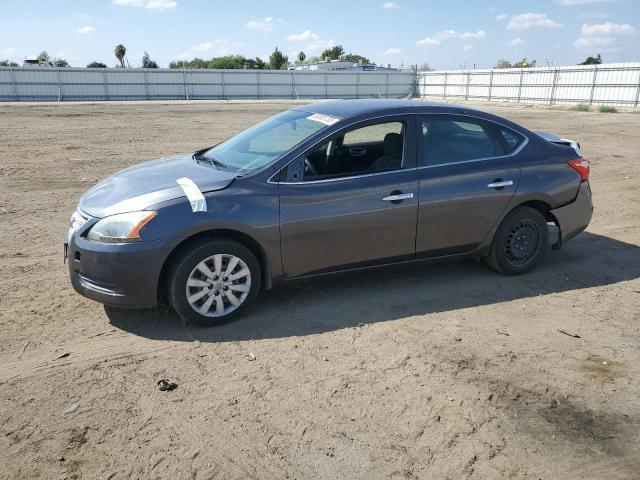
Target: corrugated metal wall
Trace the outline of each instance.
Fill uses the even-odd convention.
[[[601,104],[637,107],[640,93],[640,63],[623,63],[621,64],[609,64],[547,68],[466,70],[421,72],[418,77],[418,86],[420,95],[425,98],[520,102],[543,104]]]
[[[306,99],[333,98],[399,98],[414,95],[417,89],[422,98],[504,101],[547,104],[605,104],[638,107],[640,91],[640,63],[625,63],[549,68],[466,70],[422,72],[417,76],[409,71],[397,72],[226,70],[115,69],[57,68],[20,68],[0,67],[0,101],[147,100],[196,99]]]
[[[18,68],[0,67],[0,101],[141,100],[200,99],[260,99],[377,98],[398,98],[414,95],[416,90],[416,75],[412,72],[375,72],[231,70],[118,69],[54,68]]]

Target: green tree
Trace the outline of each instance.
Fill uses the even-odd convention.
[[[254,58],[256,59],[246,59],[245,66],[244,68],[249,69],[264,69],[266,68],[266,64],[261,58],[257,57]]]
[[[276,47],[274,51],[269,58],[269,69],[276,70],[283,70],[287,68],[288,64],[288,57],[285,55]]]
[[[53,60],[53,64],[57,67],[66,68],[70,67],[69,62],[65,59],[61,58],[57,58]]]
[[[16,62],[10,61],[7,59],[3,60],[0,60],[0,66],[5,67],[15,67],[19,65]]]
[[[594,65],[601,64],[602,62],[602,58],[600,54],[596,54],[598,55],[596,57],[588,56],[584,62],[577,64],[580,65]]]
[[[107,65],[103,63],[95,61],[92,62],[85,67],[89,68],[107,68]]]
[[[186,61],[187,60],[173,61],[169,63],[169,68],[174,69],[204,69],[209,68],[207,61],[197,57],[192,60]]]
[[[149,54],[145,51],[142,58],[142,68],[146,68],[155,69],[159,68],[157,63],[150,58]]]
[[[430,67],[428,63],[423,63],[418,67],[418,71],[424,72],[433,71],[434,69]]]
[[[304,63],[304,62],[306,58],[306,54],[302,51],[301,50],[298,54],[298,63]]]
[[[523,59],[519,61],[514,63],[513,66],[515,68],[528,68],[535,67],[537,62],[535,61],[537,60],[528,60],[527,58],[523,58]]]
[[[349,53],[343,57],[343,60],[348,62],[364,64],[369,64],[370,60],[366,57],[356,54]]]
[[[44,50],[39,54],[37,58],[39,62],[40,63],[50,67],[51,63],[52,65],[51,58],[46,50]]]
[[[536,60],[529,60],[526,58],[524,58],[519,61],[512,63],[509,61],[504,59],[500,59],[494,68],[502,69],[503,68],[530,68],[536,66]]]
[[[327,49],[322,52],[321,57],[324,59],[332,60],[336,60],[340,58],[344,54],[344,50],[342,46],[341,45],[337,45],[335,46]]]
[[[241,55],[228,55],[230,56],[215,57],[209,60],[202,59],[197,57],[192,60],[171,61],[168,68],[175,69],[262,69],[266,68],[265,62],[257,56],[255,59],[247,58]]]
[[[120,68],[125,68],[125,62],[126,48],[123,44],[119,44],[115,47],[114,52],[114,54],[120,63]]]

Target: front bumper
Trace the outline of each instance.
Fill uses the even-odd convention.
[[[127,244],[113,244],[91,241],[75,233],[69,240],[67,255],[71,282],[75,290],[81,295],[104,304],[126,308],[149,308],[157,305],[158,295],[158,286],[163,264],[179,240],[138,242]]]
[[[557,243],[553,245],[554,250],[558,250],[568,241],[586,229],[592,217],[593,210],[592,197],[590,186],[588,181],[584,181],[580,185],[578,193],[575,200],[570,204],[549,211],[556,219],[560,232],[559,238]]]

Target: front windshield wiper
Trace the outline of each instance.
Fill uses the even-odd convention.
[[[212,166],[214,166],[220,169],[224,168],[225,169],[229,167],[228,165],[214,158],[210,157],[203,156],[206,151],[199,151],[194,154],[196,161],[207,163]]]

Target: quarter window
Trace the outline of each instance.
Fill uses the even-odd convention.
[[[484,123],[469,121],[458,121],[438,119],[425,119],[422,123],[423,153],[422,165],[425,166],[455,163],[471,160],[497,156],[502,154],[493,136]]]
[[[523,137],[515,132],[509,129],[504,128],[500,128],[500,131],[504,140],[504,142],[507,148],[507,154],[512,152],[523,142]]]
[[[398,121],[370,125],[345,132],[314,148],[303,157],[293,162],[287,167],[286,178],[287,182],[310,181],[347,177],[366,174],[397,170],[404,168],[406,126],[405,122]]]

